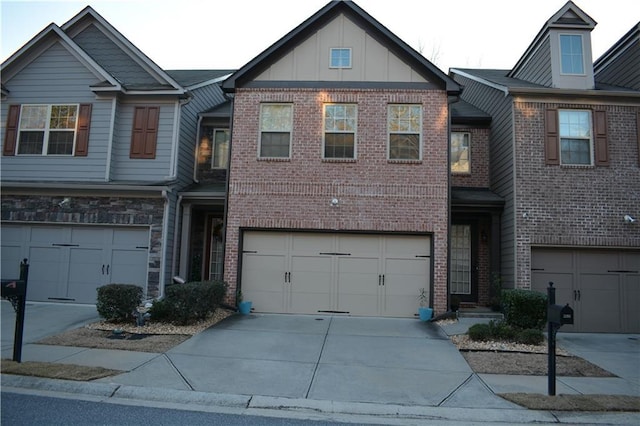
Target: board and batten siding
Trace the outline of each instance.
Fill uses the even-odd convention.
[[[191,184],[193,180],[194,157],[198,122],[198,114],[224,102],[225,98],[220,87],[217,82],[203,87],[191,90],[192,100],[183,107],[181,115],[180,134],[179,138],[180,142],[178,146],[179,151],[178,156],[177,174],[179,185],[184,186]]]
[[[542,85],[548,87],[552,87],[551,51],[550,43],[551,43],[549,36],[547,35],[541,43],[539,48],[531,58],[513,77],[533,83]]]
[[[329,22],[322,28],[277,61],[254,80],[261,81],[372,81],[415,82],[423,83],[427,81],[411,67],[396,56],[393,52],[373,38],[364,30],[342,14]],[[329,68],[330,48],[352,48],[352,68],[334,69]]]
[[[111,178],[115,181],[157,181],[166,179],[171,174],[172,147],[174,140],[174,118],[176,110],[176,102],[160,102],[152,100],[148,102],[141,103],[121,102],[118,107],[118,117],[114,135],[111,170]],[[134,110],[136,106],[160,106],[160,112],[156,150],[155,159],[134,159],[130,158]]]
[[[513,158],[514,158],[512,117],[513,113],[512,98],[503,92],[459,75],[454,75],[454,80],[465,87],[461,98],[493,116],[490,131],[490,153],[489,151],[491,189],[505,199],[504,209],[501,218],[501,265],[502,277],[506,285],[513,286],[515,281],[515,251],[516,247],[515,234],[515,198]]]
[[[92,104],[92,112],[88,153],[87,157],[27,155],[2,156],[2,179],[7,180],[38,181],[45,180],[70,181],[104,181],[105,177],[107,151],[112,100],[98,100],[89,88],[100,80],[63,47],[59,43],[52,46],[36,58],[17,74],[3,83],[10,93],[2,103],[1,110],[2,129],[6,125],[8,106],[18,104],[74,104],[87,103]],[[0,136],[4,147],[5,131]]]

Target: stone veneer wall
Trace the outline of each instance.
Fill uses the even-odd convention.
[[[623,217],[626,213],[637,216],[640,211],[640,173],[637,137],[637,107],[594,104],[571,104],[528,102],[514,102],[514,111],[516,143],[516,205],[515,218],[517,226],[516,257],[516,286],[523,288],[531,288],[531,247],[538,246],[635,248],[640,247],[640,227],[635,224],[624,223]],[[544,113],[546,108],[607,110],[609,166],[550,166],[545,164],[544,149]]]
[[[162,252],[162,233],[164,209],[164,200],[160,198],[136,198],[71,196],[71,202],[62,207],[57,206],[63,197],[59,196],[35,195],[3,195],[1,199],[1,217],[2,221],[43,224],[78,225],[90,224],[107,226],[114,225],[146,225],[151,227],[150,240],[148,274],[148,280],[146,290],[146,296],[150,298],[158,297],[160,293],[159,285],[160,281]]]
[[[447,127],[448,111],[446,95],[442,91],[394,90],[325,90],[305,89],[287,90],[238,90],[235,98],[226,241],[225,280],[229,285],[229,301],[233,302],[237,285],[240,229],[247,228],[414,233],[432,233],[434,244],[433,297],[436,314],[446,310],[447,284],[448,182],[447,152],[448,148]],[[421,104],[423,108],[422,161],[387,161],[387,106],[391,103]],[[358,107],[357,160],[322,160],[322,130],[323,104],[329,102],[356,103]],[[290,159],[267,160],[257,159],[260,105],[264,102],[289,102],[293,104],[294,116]],[[330,207],[330,200],[335,197],[340,200],[339,208]]]

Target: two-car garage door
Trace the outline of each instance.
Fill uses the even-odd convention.
[[[640,333],[640,250],[597,250],[537,248],[532,250],[532,289],[546,293],[549,282],[553,282],[556,289],[556,304],[569,303],[574,310],[574,326],[563,326],[562,331],[633,333]]]
[[[417,313],[419,288],[425,288],[429,294],[431,274],[431,238],[426,236],[381,235],[245,231],[243,239],[241,287],[244,300],[251,300],[257,312],[313,314],[327,312],[347,313],[353,315],[376,316],[411,317]]]
[[[30,266],[26,299],[36,301],[71,301],[81,303],[96,303],[96,288],[109,283],[135,284],[145,288],[147,283],[149,240],[149,227],[114,227],[92,226],[50,225],[30,225],[2,224],[2,278],[16,278],[19,274],[19,264],[22,259],[27,258]]]

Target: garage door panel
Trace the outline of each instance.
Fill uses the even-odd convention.
[[[28,240],[33,243],[43,243],[47,244],[56,243],[64,243],[69,241],[69,232],[68,228],[62,227],[38,226],[33,226],[35,227],[26,228],[28,233]]]
[[[431,246],[429,240],[423,237],[390,237],[385,240],[385,250],[388,255],[391,254],[395,256],[398,256],[411,258],[417,255],[422,256],[431,256]]]
[[[343,257],[338,257],[338,276],[337,280],[338,310],[348,312],[353,315],[376,315],[378,312],[378,285],[379,281],[378,262],[378,258],[362,257],[363,258]]]
[[[318,256],[292,256],[291,261],[291,271],[290,294],[291,300],[288,308],[290,313],[309,313],[316,312],[320,310],[330,310],[332,306],[331,299],[331,258]]]
[[[243,251],[252,251],[272,253],[284,253],[287,249],[287,243],[286,239],[283,235],[274,233],[254,232],[247,232],[243,241]]]
[[[594,274],[580,274],[580,304],[579,308],[582,312],[580,314],[580,326],[582,330],[593,332],[605,332],[609,330],[622,330],[621,317],[620,283],[618,275]]]
[[[316,235],[304,233],[302,234],[293,234],[291,238],[291,246],[290,251],[291,253],[311,255],[318,255],[322,252],[328,252],[332,251],[334,237],[330,234],[320,234]]]
[[[244,254],[243,259],[243,273],[242,290],[244,299],[252,301],[254,307],[257,311],[274,313],[283,311],[284,307],[283,294],[285,263],[285,257],[281,255],[268,255]]]
[[[29,275],[27,289],[27,300],[48,301],[52,298],[67,298],[65,278],[63,274],[63,269],[67,263],[62,249],[57,247],[31,247],[29,251]]]
[[[355,256],[359,256],[368,255],[378,257],[380,250],[380,239],[381,237],[373,235],[343,235],[338,236],[337,251],[343,253],[348,253]]]
[[[89,249],[74,248],[70,252],[70,259],[68,273],[68,284],[66,297],[80,303],[95,303],[97,295],[97,288],[102,285],[102,275],[103,253],[101,248]]]
[[[73,244],[78,244],[83,246],[102,247],[105,243],[105,230],[102,228],[97,228],[89,227],[87,228],[79,228],[71,229],[71,235],[70,242]]]
[[[24,253],[22,245],[15,243],[7,243],[5,244],[3,239],[3,244],[1,248],[0,259],[1,257],[0,265],[2,277],[7,279],[18,278],[20,274],[20,264],[24,258],[28,258],[28,254]]]
[[[546,250],[542,251],[534,251],[534,255],[532,255],[532,271],[542,271],[547,273],[560,272],[573,272],[573,254],[571,251],[563,250]]]
[[[611,270],[621,270],[620,257],[617,252],[596,251],[594,252],[580,252],[578,258],[579,259],[578,264],[579,271],[583,273],[602,273]]]
[[[148,254],[146,250],[138,250],[114,249],[112,252],[112,258],[110,263],[111,267],[109,271],[110,281],[116,283],[124,283],[137,285],[144,288],[146,281],[148,266]]]
[[[111,242],[113,246],[126,247],[147,247],[149,244],[149,233],[147,229],[140,229],[124,228],[122,229],[114,229],[112,235]]]
[[[624,320],[626,323],[626,328],[628,333],[640,333],[640,274],[629,274],[624,277],[622,285],[623,286],[624,302],[624,311],[625,315]]]

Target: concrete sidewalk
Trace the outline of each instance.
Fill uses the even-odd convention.
[[[23,361],[32,360],[107,367],[122,370],[126,373],[89,383],[74,383],[3,375],[3,388],[30,388],[91,395],[104,392],[114,398],[128,398],[170,402],[189,401],[195,408],[201,401],[215,399],[218,405],[266,410],[276,407],[322,413],[392,413],[419,411],[430,417],[438,410],[443,418],[464,422],[485,419],[518,423],[558,421],[558,413],[529,411],[502,399],[495,393],[518,392],[547,394],[547,378],[531,376],[478,375],[472,371],[447,336],[463,332],[478,319],[461,318],[458,323],[443,327],[410,319],[366,318],[334,316],[261,315],[233,316],[162,354],[39,345],[35,343],[39,338],[58,333],[97,319],[94,307],[62,305],[30,304],[27,308]],[[578,378],[558,377],[557,394],[601,394],[640,395],[640,344],[637,335],[585,335],[560,333],[558,341],[560,346],[618,375],[614,378]],[[12,309],[8,303],[2,301],[2,358],[11,358],[11,345],[5,344],[13,335]],[[639,423],[639,414],[583,413],[592,422],[598,419],[615,424]],[[465,410],[472,410],[482,417],[467,417],[461,414]],[[577,413],[562,413],[575,423]],[[69,312],[78,310],[77,320],[72,320]],[[47,323],[51,332],[46,334]]]

